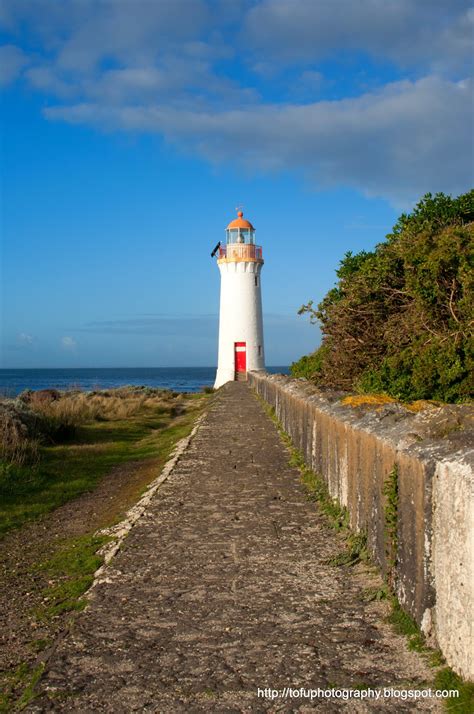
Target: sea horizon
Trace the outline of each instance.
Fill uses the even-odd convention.
[[[94,391],[125,386],[147,386],[181,392],[200,392],[203,388],[213,386],[217,369],[216,365],[207,367],[88,367],[0,368],[0,395],[7,397],[14,397],[26,390],[55,389],[61,390],[78,389],[85,391]],[[289,366],[269,366],[265,369],[271,373],[289,373]]]

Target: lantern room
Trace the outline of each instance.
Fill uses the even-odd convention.
[[[227,227],[226,232],[227,244],[233,244],[237,243],[244,244],[255,244],[255,230],[252,224],[247,220],[243,218],[243,212],[239,209],[237,219],[232,220]]]
[[[262,248],[255,244],[255,229],[251,222],[243,218],[243,213],[240,209],[237,215],[238,217],[229,223],[226,229],[226,244],[218,247],[218,263],[225,262],[234,262],[247,261],[263,263]]]

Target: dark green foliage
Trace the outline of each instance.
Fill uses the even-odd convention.
[[[434,197],[430,192],[420,201],[411,214],[402,214],[395,225],[392,233],[387,236],[389,240],[394,238],[408,229],[416,232],[427,229],[436,231],[450,225],[463,225],[474,221],[474,191],[472,190],[454,199],[439,192]]]
[[[351,533],[346,540],[346,548],[335,556],[329,559],[329,564],[336,565],[354,565],[360,562],[367,562],[369,559],[369,555],[367,545],[367,535],[365,531],[355,533]]]
[[[447,666],[438,672],[436,676],[434,685],[437,690],[458,690],[460,696],[456,697],[454,696],[444,701],[447,711],[451,710],[457,714],[471,714],[474,710],[474,682],[464,681]]]
[[[338,281],[315,310],[311,301],[298,312],[309,314],[311,321],[321,324],[323,343],[317,351],[292,365],[292,374],[312,379],[320,385],[366,392],[384,392],[402,400],[429,399],[457,402],[472,398],[474,365],[472,345],[472,328],[474,317],[474,190],[455,199],[441,194],[427,194],[410,215],[402,215],[390,235],[371,252],[346,253],[337,272]]]
[[[397,632],[411,638],[412,637],[420,637],[420,631],[415,621],[401,606],[397,599],[392,594],[391,599],[391,611],[387,619],[394,627]]]
[[[415,651],[422,653],[431,658],[433,651],[427,647],[424,636],[415,621],[402,607],[393,593],[390,597],[391,603],[391,611],[388,617],[388,621],[399,634],[405,635],[408,639],[408,650]]]
[[[325,357],[327,353],[327,347],[323,345],[312,354],[303,356],[297,362],[293,363],[290,367],[291,374],[295,377],[303,377],[307,379],[314,379],[319,375],[323,367]]]
[[[340,506],[338,502],[330,496],[327,486],[321,477],[316,474],[306,466],[302,457],[300,457],[300,462],[290,459],[290,464],[297,466],[301,472],[301,479],[307,491],[308,499],[317,502],[322,513],[327,516],[329,525],[336,530],[348,531],[349,527],[349,514],[346,508]],[[353,554],[362,552],[363,547],[358,540],[359,547],[354,543],[349,546],[353,549]],[[349,560],[354,563],[356,559],[350,556]],[[294,448],[294,452],[299,453]],[[365,534],[361,538],[365,539]]]
[[[385,497],[384,516],[384,525],[385,547],[387,575],[387,582],[390,588],[393,589],[397,561],[398,539],[398,513],[399,499],[398,476],[398,468],[395,463],[384,484],[383,493]]]

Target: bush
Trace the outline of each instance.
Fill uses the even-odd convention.
[[[34,412],[21,402],[17,400],[5,400],[0,403],[0,460],[5,466],[9,465],[22,466],[26,464],[36,463],[39,457],[39,442],[41,430],[40,420]]]
[[[88,401],[86,394],[78,393],[66,393],[58,399],[49,400],[35,397],[34,392],[29,403],[30,407],[41,417],[43,434],[53,441],[60,442],[73,436],[80,425],[97,418],[98,409]]]
[[[79,426],[98,420],[117,421],[132,418],[145,411],[154,415],[165,412],[174,417],[186,413],[181,394],[165,390],[146,387],[124,387],[119,389],[86,393],[76,390],[61,393],[56,390],[25,391],[16,399],[0,400],[0,481],[7,482],[17,473],[17,469],[27,465],[37,464],[40,456],[40,448],[42,444],[60,443],[73,437]]]
[[[318,378],[322,370],[325,358],[327,355],[327,347],[323,345],[314,352],[309,355],[302,356],[298,361],[291,364],[290,367],[290,372],[294,377],[305,378],[309,380],[313,380]]]
[[[345,389],[384,392],[402,400],[437,399],[451,402],[462,401],[472,397],[473,352],[471,348],[474,296],[474,190],[456,199],[441,194],[425,196],[410,215],[402,215],[390,235],[371,252],[347,253],[337,269],[338,284],[328,292],[316,310],[311,302],[301,308],[300,313],[309,313],[311,321],[320,323],[323,336],[322,346],[315,352],[291,366],[294,376],[307,376],[322,385]]]

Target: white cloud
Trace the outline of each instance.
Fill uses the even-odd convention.
[[[75,86],[61,78],[57,72],[54,66],[46,64],[33,67],[26,70],[24,76],[32,87],[36,90],[53,94],[54,96],[62,99],[70,97],[74,97],[77,93]]]
[[[210,21],[210,10],[203,0],[161,0],[154,2],[147,0],[69,0],[55,4],[48,0],[5,0],[0,22],[11,32],[20,31],[22,26],[28,26],[35,35],[40,37],[46,50],[55,54],[60,68],[69,71],[89,71],[103,59],[114,59],[126,64],[147,64],[165,49],[190,40],[199,39],[200,32]]]
[[[232,160],[256,170],[302,171],[316,186],[344,185],[400,203],[415,200],[426,190],[459,193],[472,183],[471,90],[466,78],[471,57],[471,31],[474,13],[466,0],[396,0],[160,0],[154,3],[147,0],[71,0],[61,3],[39,0],[6,0],[0,20],[13,35],[28,27],[36,49],[23,76],[32,87],[50,97],[46,118],[127,131],[156,132],[213,162]],[[350,97],[329,101],[315,101],[331,83],[318,67],[319,60],[358,56],[361,52],[382,60],[380,77],[368,70],[368,80],[379,86],[387,59],[411,78],[353,97],[358,82],[353,76]],[[262,101],[258,90],[272,88],[271,100]],[[346,77],[336,96],[348,90]],[[235,64],[221,62],[235,56]]]
[[[11,44],[0,46],[0,86],[4,86],[9,84],[15,80],[21,74],[21,70],[28,64],[28,58],[21,49]]]
[[[336,49],[347,51],[360,51],[391,60],[403,66],[420,65],[425,68],[437,69],[470,66],[472,62],[472,47],[473,13],[470,0],[432,0],[428,3],[421,0],[317,0],[261,0],[250,9],[245,19],[244,36],[257,51],[273,58],[278,63],[299,62],[333,56]]]
[[[470,82],[452,82],[435,77],[427,77],[416,82],[396,82],[378,91],[355,98],[301,105],[296,104],[252,106],[226,111],[214,112],[155,105],[116,107],[87,103],[64,107],[52,107],[45,112],[48,118],[125,130],[154,131],[164,134],[168,139],[184,143],[211,161],[237,160],[257,170],[301,170],[318,186],[346,185],[370,195],[387,197],[399,203],[411,202],[427,191],[463,192],[472,182],[472,166],[469,148],[472,144],[470,113],[472,90]]]
[[[63,336],[61,339],[61,345],[64,350],[69,351],[75,351],[76,347],[77,347],[77,343],[72,337],[68,336]]]

